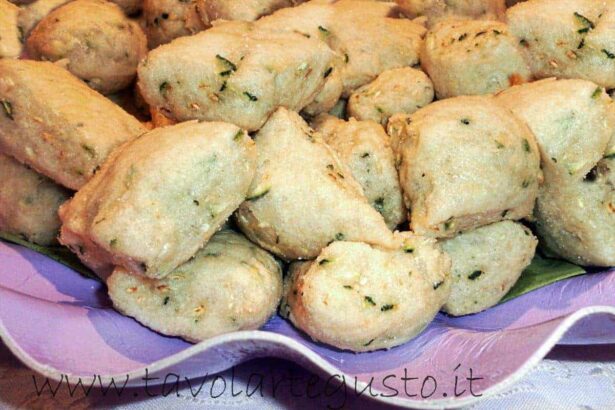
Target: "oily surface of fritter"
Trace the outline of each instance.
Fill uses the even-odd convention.
[[[372,82],[361,87],[352,93],[348,101],[348,115],[359,120],[371,120],[386,126],[389,118],[395,114],[401,113],[410,114],[432,102],[434,95],[434,90],[432,82],[426,74],[420,70],[408,67],[386,70]]]
[[[0,58],[17,58],[20,56],[22,49],[22,45],[20,39],[20,35],[17,22],[20,8],[6,0],[0,0]]]
[[[615,87],[615,3],[611,1],[579,0],[535,0],[522,2],[507,10],[507,18],[511,33],[517,36],[527,55],[529,63],[534,75],[539,79],[554,76],[562,78],[581,78],[593,81],[604,87],[611,88]]]
[[[103,0],[75,0],[60,7],[44,17],[32,31],[27,39],[26,48],[32,58],[56,62],[78,77],[82,79],[91,87],[103,93],[111,93],[127,87],[134,79],[138,62],[145,56],[147,49],[145,36],[138,24],[128,19],[117,5]]]
[[[423,16],[427,17],[427,21],[430,26],[442,20],[452,18],[464,18],[494,20],[502,18],[506,9],[505,0],[457,0],[453,1],[447,0],[395,0],[404,14],[411,18],[419,16]]]
[[[280,108],[255,137],[258,154],[258,166],[249,197],[240,207],[236,214],[238,225],[250,239],[279,256],[287,260],[315,258],[328,243],[335,240],[357,241],[386,246],[391,244],[392,235],[383,218],[368,202],[351,172],[332,149],[296,113]]]
[[[257,21],[258,28],[276,31],[294,31],[313,38],[318,38],[327,43],[329,47],[343,57],[344,62],[341,75],[344,87],[344,96],[348,96],[357,88],[373,80],[382,72],[389,69],[415,65],[419,62],[419,55],[425,28],[411,20],[388,17],[394,14],[393,3],[368,2],[342,0],[334,3],[316,1],[308,2],[293,8],[282,9]]]
[[[545,173],[545,185],[540,191],[535,212],[537,232],[543,246],[553,253],[576,264],[609,267],[615,265],[615,156],[601,160],[584,178],[568,178],[564,176],[554,177],[550,174]]]
[[[263,16],[270,14],[276,10],[283,8],[290,7],[302,2],[302,0],[244,0],[240,1],[234,0],[197,0],[197,9],[199,13],[205,21],[214,21],[219,19],[228,20],[254,21]]]
[[[225,123],[199,123],[194,121],[156,129],[117,150],[90,182],[79,191],[71,201],[61,208],[60,215],[63,223],[60,240],[78,254],[85,263],[89,265],[89,251],[94,254],[92,264],[99,266],[100,253],[114,264],[123,267],[130,272],[156,278],[164,277],[195,254],[219,228],[244,199],[254,176],[256,153],[253,141],[239,127]]]
[[[545,181],[539,193],[535,214],[537,232],[542,244],[552,252],[575,263],[586,265],[611,266],[615,264],[615,175],[613,158],[615,153],[615,105],[606,92],[594,83],[584,80],[555,80],[549,79],[512,88],[500,94],[497,98],[530,126],[536,137],[541,152]]]
[[[573,176],[584,177],[602,157],[614,152],[607,149],[615,145],[615,105],[603,89],[590,81],[582,80],[560,80],[548,79],[511,88],[498,95],[497,100],[508,108],[528,125],[534,134],[539,145],[543,162],[551,164],[546,170]]]
[[[46,16],[55,9],[72,0],[38,0],[34,2],[22,7],[19,12],[18,19],[18,25],[23,33],[25,39],[36,25]]]
[[[383,216],[388,227],[393,229],[406,220],[406,211],[403,201],[393,152],[390,146],[388,135],[380,125],[371,121],[357,121],[353,119],[347,122],[332,116],[323,114],[315,119],[312,124],[313,128],[321,134],[325,143],[334,149],[341,160],[350,170],[356,181],[360,184],[369,203]]]
[[[479,95],[495,93],[511,86],[529,81],[531,77],[530,69],[524,59],[518,39],[510,34],[506,24],[495,21],[449,20],[437,24],[426,35],[420,63],[433,81],[437,97],[441,99],[462,95]]]
[[[389,348],[404,343],[417,335],[430,323],[450,294],[450,260],[432,240],[407,234],[397,236],[401,241],[396,249],[384,250],[363,243],[345,242],[335,242],[324,249],[315,261],[293,263],[285,283],[284,296],[281,306],[281,313],[289,318],[291,322],[314,339],[339,348],[360,352]]]
[[[416,233],[439,237],[450,237],[461,231],[474,228],[504,219],[521,219],[531,214],[542,178],[540,167],[540,155],[534,137],[529,129],[509,111],[500,105],[490,96],[457,97],[433,103],[409,116],[396,116],[391,119],[388,129],[397,158],[401,186],[406,204],[411,211],[410,219],[412,228]]]
[[[24,237],[30,241],[42,245],[49,245],[55,243],[60,227],[60,220],[57,214],[59,206],[70,197],[70,193],[65,189],[55,184],[45,177],[38,174],[26,166],[7,156],[0,153],[0,230]]]
[[[116,105],[88,87],[61,67],[49,62],[0,59],[0,149],[55,181],[71,189],[79,189],[94,173],[114,148],[146,131],[141,123]]]
[[[279,265],[271,255],[250,242],[241,235],[231,231],[221,231],[212,237],[208,244],[189,261],[180,266],[164,279],[156,280],[133,275],[118,267],[107,281],[110,296],[116,309],[156,331],[169,336],[178,336],[187,340],[197,342],[228,332],[256,329],[265,323],[275,311],[281,296],[282,288],[282,273]]]
[[[253,29],[253,23],[229,22],[191,37],[182,38],[152,51],[139,67],[139,85],[145,99],[150,105],[164,109],[178,120],[196,119],[229,121],[251,131],[259,129],[271,113],[281,106],[298,111],[310,103],[323,86],[327,77],[331,75],[333,62],[337,57],[323,42],[290,32],[273,33]]]
[[[145,32],[147,36],[149,49],[152,49],[169,42],[176,38],[184,36],[189,36],[199,32],[209,27],[209,22],[203,20],[197,9],[197,0],[191,0],[182,1],[174,0],[143,0],[143,17],[145,21]]]
[[[532,260],[538,242],[529,229],[518,223],[510,221],[503,221],[459,234],[454,238],[442,241],[442,249],[450,256],[452,263],[452,275],[451,294],[443,308],[445,312],[457,316],[480,312],[497,304],[509,291]]]

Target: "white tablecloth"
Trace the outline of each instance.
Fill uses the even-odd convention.
[[[386,409],[390,407],[376,404],[367,398],[344,397],[341,393],[325,396],[323,381],[316,382],[315,376],[291,363],[274,359],[262,359],[244,364],[221,374],[227,383],[226,392],[219,397],[223,385],[219,379],[211,391],[212,378],[206,380],[200,393],[196,398],[190,393],[190,386],[181,386],[178,396],[175,390],[168,389],[168,396],[163,397],[159,388],[151,388],[149,393],[159,395],[151,398],[143,389],[124,390],[119,398],[113,390],[105,395],[99,390],[94,390],[86,397],[81,390],[71,396],[63,385],[54,398],[49,392],[37,396],[33,381],[33,373],[25,367],[0,343],[0,409],[24,408],[45,409],[64,408],[79,409],[86,408],[155,409],[191,409],[196,408],[223,409],[291,409],[338,408],[343,404],[348,408]],[[600,410],[615,409],[615,345],[599,346],[558,347],[526,377],[507,391],[483,400],[472,409],[526,409],[549,410],[571,409]],[[263,384],[263,397],[257,392],[249,398],[245,393],[248,378],[255,372],[267,375]],[[273,395],[273,381],[280,383]],[[293,390],[290,384],[289,377],[294,377]],[[230,382],[234,375],[233,392]],[[311,396],[320,395],[314,398],[307,397],[308,391]],[[233,397],[239,390],[243,393]],[[194,383],[193,392],[198,389]],[[43,380],[37,376],[38,383]]]

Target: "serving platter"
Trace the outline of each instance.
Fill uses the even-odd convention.
[[[406,407],[430,408],[467,405],[504,389],[522,377],[545,356],[555,344],[598,344],[615,343],[615,269],[579,276],[544,287],[476,315],[458,318],[441,315],[417,338],[403,345],[386,351],[358,354],[336,350],[315,342],[276,315],[258,331],[246,331],[223,335],[194,345],[177,338],[162,336],[115,312],[101,283],[83,277],[69,268],[33,251],[17,245],[0,242],[0,336],[12,352],[32,369],[51,379],[76,381],[79,376],[86,382],[96,376],[104,384],[114,380],[134,387],[143,386],[146,373],[150,384],[161,383],[167,374],[174,373],[189,379],[210,375],[256,357],[277,357],[294,361],[332,381],[345,380],[348,389],[357,391],[378,400]]]

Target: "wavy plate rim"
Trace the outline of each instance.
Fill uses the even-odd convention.
[[[352,380],[354,376],[337,368],[308,347],[284,335],[266,331],[258,330],[235,332],[218,336],[194,345],[172,355],[132,371],[113,375],[99,375],[103,382],[108,382],[113,378],[130,376],[130,380],[139,380],[147,368],[150,373],[164,370],[211,349],[219,348],[229,343],[258,341],[283,347],[285,351],[300,355],[302,359],[306,360],[306,364],[329,376],[334,374],[346,377],[346,380]],[[383,397],[378,389],[373,390],[377,397],[365,396],[372,400],[405,408],[414,408],[435,409],[445,407],[469,406],[500,392],[518,381],[536,366],[568,331],[583,319],[596,314],[609,314],[615,318],[615,308],[607,306],[598,305],[585,307],[574,312],[542,323],[562,321],[525,362],[525,363],[503,380],[482,391],[480,397],[448,398],[423,401],[397,397]],[[10,334],[0,319],[0,337],[12,353],[29,368],[54,381],[61,381],[63,376],[84,378],[88,376],[70,374],[40,363],[23,350]],[[367,383],[357,380],[357,385],[361,388],[368,387]],[[289,359],[283,354],[267,355],[287,360]],[[126,387],[143,387],[139,384],[131,384]],[[245,356],[239,359],[240,363],[246,361]],[[228,370],[228,367],[217,372]]]

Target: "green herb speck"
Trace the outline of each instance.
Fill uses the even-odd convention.
[[[376,304],[373,299],[373,298],[369,296],[365,296],[364,298],[365,302],[369,304],[369,305],[376,306]]]
[[[384,198],[382,197],[378,197],[374,202],[374,208],[381,214],[383,214],[384,210]]]
[[[585,33],[589,31],[590,29],[594,29],[595,28],[595,24],[590,20],[588,18],[577,12],[574,12],[574,15],[577,19],[583,26],[584,27],[580,29],[579,28],[578,33]]]
[[[166,99],[167,97],[167,95],[171,87],[169,83],[165,81],[166,82],[162,82],[159,87],[160,95],[161,93],[162,97]]]
[[[84,151],[86,151],[90,157],[94,158],[96,155],[95,149],[92,147],[86,144],[82,144],[81,146]]]
[[[243,94],[251,101],[253,102],[258,101],[258,97],[246,91]]]
[[[600,50],[605,54],[608,59],[615,59],[615,54],[612,53],[605,49]]]
[[[268,188],[264,190],[260,192],[259,192],[247,197],[246,200],[251,201],[255,201],[264,197],[270,190],[270,188]]]
[[[468,276],[469,281],[470,280],[475,280],[481,276],[484,272],[480,270],[477,270],[473,272]]]
[[[382,306],[380,310],[383,312],[385,312],[394,309],[395,305],[393,304],[386,304]]]
[[[232,62],[226,58],[218,54],[217,53],[216,58],[227,66],[230,71],[232,71],[232,72],[237,70],[237,66]]]
[[[12,104],[9,101],[5,100],[1,100],[0,103],[2,105],[4,113],[10,120],[14,120]]]

